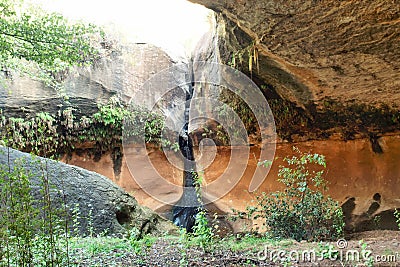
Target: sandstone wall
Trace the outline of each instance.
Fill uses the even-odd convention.
[[[330,97],[342,102],[353,101],[364,103],[377,103],[400,104],[400,97],[397,93],[400,86],[399,82],[400,52],[398,44],[400,36],[400,5],[398,1],[373,0],[365,1],[338,1],[334,0],[314,1],[298,1],[264,0],[259,1],[237,0],[218,1],[202,0],[190,0],[212,9],[221,15],[224,26],[221,48],[233,52],[253,42],[260,56],[260,70],[258,74],[255,67],[253,74],[274,85],[279,94],[300,104],[314,102],[321,104],[322,99]]]
[[[370,229],[376,226],[372,224],[374,216],[379,215],[383,218],[381,222],[383,228],[395,229],[394,217],[390,213],[395,208],[400,208],[400,201],[398,194],[400,187],[400,135],[388,135],[377,140],[378,144],[382,149],[382,153],[374,152],[371,140],[367,139],[350,140],[346,142],[339,140],[311,141],[299,143],[278,143],[276,153],[280,159],[293,153],[291,148],[295,145],[302,151],[309,151],[325,155],[327,161],[326,178],[330,183],[330,189],[328,193],[343,205],[348,223],[348,228],[354,230]],[[112,161],[110,155],[105,155],[97,162],[83,152],[79,155],[75,154],[69,159],[64,158],[65,162],[98,172],[108,177],[135,197],[141,204],[149,207],[154,210],[163,210],[164,205],[145,193],[146,187],[156,188],[158,194],[170,197],[177,200],[181,194],[181,190],[170,191],[169,188],[157,187],[159,178],[152,176],[150,170],[146,176],[146,183],[145,187],[139,187],[128,168],[124,157],[122,163],[121,172],[118,176],[114,175]],[[230,212],[231,208],[244,209],[255,195],[248,192],[250,182],[257,164],[256,158],[259,153],[258,147],[252,147],[245,172],[238,184],[226,195],[214,203],[218,209],[224,212]],[[176,185],[182,185],[182,171],[170,165],[164,154],[157,149],[150,149],[140,153],[147,153],[155,169],[167,180]],[[220,147],[211,165],[205,169],[204,175],[206,184],[218,178],[224,171],[230,160],[230,148]],[[274,163],[270,172],[258,191],[269,192],[280,188],[280,184],[276,181],[278,168],[281,162],[278,158]],[[238,171],[241,166],[237,165]]]
[[[114,47],[110,47],[104,51],[104,56],[90,67],[78,69],[66,75],[65,80],[64,88],[59,92],[52,88],[46,87],[43,83],[33,80],[28,77],[21,77],[16,74],[13,77],[6,85],[0,85],[0,108],[6,117],[24,118],[28,116],[34,116],[38,113],[43,112],[47,112],[55,116],[62,110],[68,107],[72,107],[74,116],[78,119],[85,115],[86,116],[96,113],[98,105],[107,103],[112,96],[117,96],[126,102],[133,97],[139,102],[144,99],[140,91],[141,86],[153,75],[173,65],[172,59],[163,51],[159,48],[149,44],[134,44],[124,45],[115,43]]]

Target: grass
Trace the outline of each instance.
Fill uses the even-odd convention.
[[[130,257],[132,249],[130,245],[128,240],[120,238],[100,237],[94,237],[78,238],[76,237],[71,239],[70,245],[71,257],[70,261],[74,267],[74,265],[95,266],[118,266],[118,261],[115,259],[121,258]]]
[[[249,234],[237,234],[214,240],[211,249],[206,251],[196,242],[190,242],[184,245],[181,237],[168,235],[157,237],[146,236],[138,240],[128,236],[120,238],[107,236],[79,237],[70,237],[69,242],[70,266],[87,266],[96,267],[105,266],[109,267],[118,266],[271,266],[270,260],[260,260],[259,254],[265,247],[270,251],[284,251],[288,253],[293,250],[301,252],[305,250],[315,249],[318,258],[322,252],[330,247],[336,250],[336,242],[300,242],[290,239],[280,239],[272,238],[267,235]],[[341,263],[350,265],[345,266],[355,266],[356,262],[349,262],[331,261],[327,255],[321,263],[327,266],[337,266]],[[380,255],[394,255],[397,249],[393,244],[375,252]],[[288,261],[282,262],[278,260],[271,265],[284,266],[292,266],[293,262]],[[357,240],[349,241],[350,248],[362,250]],[[375,245],[375,249],[387,243],[387,239]],[[311,262],[307,264],[298,266],[312,266]]]
[[[134,240],[126,238],[121,238],[102,236],[96,237],[75,237],[70,239],[71,263],[85,263],[91,266],[104,266],[103,263],[107,261],[107,266],[119,266],[121,260],[139,257],[145,253],[153,244],[157,239],[156,237],[146,236],[142,239],[138,240]]]
[[[257,251],[262,247],[267,244],[269,245],[277,243],[276,242],[276,241],[272,239],[262,236],[263,237],[255,236],[250,234],[246,234],[243,236],[230,236],[223,239],[223,242],[220,242],[223,249],[230,249],[233,251],[243,251],[250,250],[252,251],[256,249]]]
[[[178,250],[173,249],[178,247],[181,241],[178,236],[166,236],[157,238],[148,236],[140,240],[133,241],[128,238],[121,238],[102,236],[96,237],[74,237],[70,239],[70,261],[72,266],[148,266],[150,250],[156,250],[163,247],[171,257],[175,252],[179,258]],[[241,253],[250,257],[259,251],[265,244],[286,246],[292,243],[292,240],[277,241],[266,237],[262,237],[249,234],[241,236],[229,236],[215,242],[213,248],[210,252],[211,254],[217,251],[229,251]],[[187,247],[190,254],[197,250],[201,254],[202,249],[193,242],[190,242]]]
[[[119,251],[123,252],[132,250],[128,240],[120,238],[106,237],[98,237],[90,238],[92,237],[79,238],[75,237],[70,240],[70,249],[77,252],[79,251],[86,254],[95,255],[103,253],[108,253],[112,251]]]
[[[75,238],[71,239],[70,247],[72,254],[72,262],[79,262],[79,260],[85,260],[85,262],[89,263],[89,259],[96,261],[100,258],[107,257],[111,260],[111,258],[120,258],[127,257],[144,256],[152,246],[155,243],[161,243],[167,247],[170,246],[174,247],[180,244],[181,240],[176,236],[166,236],[161,238],[149,237],[138,241],[137,245],[141,247],[141,250],[136,250],[136,243],[132,243],[129,239],[124,238],[102,237],[97,237]],[[295,241],[291,240],[278,240],[269,238],[265,236],[257,236],[249,234],[246,234],[242,236],[229,236],[215,242],[213,248],[210,253],[217,251],[224,251],[241,252],[249,255],[257,252],[266,245],[281,248],[286,248],[294,244]],[[187,247],[193,250],[197,250],[201,251],[201,248],[194,242],[189,242]]]

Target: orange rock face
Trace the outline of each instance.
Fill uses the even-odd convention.
[[[371,228],[371,220],[377,215],[383,216],[381,228],[395,228],[394,220],[385,213],[400,207],[399,193],[400,189],[400,136],[396,135],[388,135],[377,140],[381,153],[374,152],[371,141],[367,139],[361,139],[344,142],[339,140],[311,141],[293,144],[285,143],[277,144],[276,154],[278,158],[273,164],[271,170],[257,192],[269,192],[280,189],[280,184],[277,180],[277,172],[282,158],[293,153],[292,147],[296,146],[303,152],[308,151],[325,155],[327,163],[325,177],[330,184],[328,193],[343,205],[349,230],[361,230]],[[122,161],[121,172],[116,177],[113,170],[113,162],[109,154],[104,155],[96,162],[84,153],[79,156],[75,153],[69,160],[64,159],[67,163],[79,166],[99,173],[108,177],[135,197],[140,204],[147,206],[154,210],[162,210],[165,205],[145,192],[155,192],[159,196],[165,197],[172,202],[178,200],[181,194],[182,172],[179,168],[172,165],[163,152],[157,149],[149,149],[136,152],[136,156],[129,156],[129,160],[139,159],[144,155],[150,159],[154,169],[148,168],[146,164],[136,166],[141,169],[139,173],[146,179],[140,179],[140,187],[134,175],[135,170],[129,171],[125,156]],[[259,147],[251,147],[243,175],[233,189],[212,204],[220,210],[229,213],[232,208],[243,210],[254,197],[256,193],[248,193],[249,185],[258,161]],[[204,186],[221,178],[231,159],[231,149],[226,147],[219,147],[214,158],[208,162],[212,163],[204,170]],[[160,177],[177,187],[160,186]],[[234,163],[233,171],[242,172],[242,165]],[[155,169],[160,176],[154,175]],[[227,178],[226,183],[231,182]]]

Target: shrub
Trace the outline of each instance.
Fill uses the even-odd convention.
[[[310,166],[322,167],[326,167],[324,155],[306,153],[302,153],[296,148],[294,148],[296,155],[289,158],[285,158],[286,166],[280,166],[278,174],[280,182],[284,184],[284,190],[267,194],[264,192],[255,198],[257,205],[247,207],[247,215],[252,219],[262,218],[269,231],[272,236],[282,238],[292,238],[299,241],[304,240],[314,241],[318,240],[337,239],[342,235],[344,226],[343,213],[337,201],[334,201],[331,197],[323,195],[327,189],[327,181],[322,177],[324,170],[316,171],[311,169]],[[266,165],[265,161],[259,164]]]
[[[140,230],[134,227],[131,227],[133,228],[129,231],[128,240],[135,254],[139,254],[143,253],[143,248],[150,248],[153,244],[155,240],[155,238],[147,234],[148,235],[141,236],[140,231]]]
[[[37,161],[38,166],[42,169],[42,174],[39,180],[35,182],[32,179],[33,175],[30,171],[26,169],[26,163],[25,158],[21,158],[14,161],[12,165],[9,159],[8,164],[0,164],[0,266],[69,266],[68,237],[68,230],[67,213],[65,203],[61,203],[62,207],[58,207],[52,201],[50,196],[57,193],[52,187],[49,181],[46,162]],[[39,187],[39,198],[33,197],[32,187]]]
[[[400,229],[400,210],[396,209],[395,208],[394,215],[396,219],[396,221],[399,231]]]
[[[206,215],[206,210],[202,209],[196,214],[196,218],[195,222],[193,235],[196,241],[196,244],[200,246],[201,248],[205,250],[209,250],[212,246],[216,236],[214,234],[211,227],[210,227],[208,219]]]
[[[207,211],[201,206],[197,208],[197,212],[195,218],[195,223],[193,227],[193,232],[191,233],[186,232],[186,229],[181,229],[180,236],[180,240],[182,247],[181,253],[182,261],[186,261],[186,251],[182,248],[188,248],[192,244],[200,247],[205,251],[211,251],[214,245],[217,240],[215,235],[210,225],[209,220],[207,217]],[[198,201],[202,206],[203,205],[201,191],[201,185],[203,181],[203,175],[193,171],[193,175],[195,180],[194,182]]]

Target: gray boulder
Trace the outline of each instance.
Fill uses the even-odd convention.
[[[0,165],[9,165],[12,169],[16,160],[20,158],[24,158],[23,165],[32,175],[31,181],[33,190],[32,191],[34,198],[39,200],[42,196],[40,184],[43,176],[47,177],[50,185],[52,205],[56,207],[64,203],[69,207],[70,211],[78,204],[79,210],[79,231],[81,235],[87,235],[91,226],[93,233],[106,233],[112,235],[124,235],[129,229],[136,228],[141,236],[145,234],[159,235],[165,233],[172,233],[177,229],[171,222],[164,219],[149,209],[139,205],[135,198],[124,191],[105,177],[96,173],[77,167],[69,165],[56,161],[35,156],[5,147],[0,147]]]

